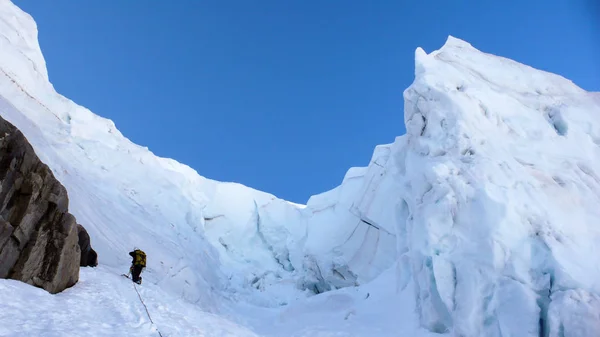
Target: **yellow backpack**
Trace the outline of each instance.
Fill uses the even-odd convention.
[[[146,253],[138,249],[134,251],[135,255],[134,265],[140,265],[144,267],[146,267]]]

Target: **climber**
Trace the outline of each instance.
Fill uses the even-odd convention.
[[[132,252],[129,252],[129,255],[132,256],[132,264],[130,268],[130,272],[132,276],[132,281],[138,284],[141,284],[142,278],[140,275],[143,270],[146,266],[146,253],[136,247]]]

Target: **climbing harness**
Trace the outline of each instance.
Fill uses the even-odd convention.
[[[143,300],[135,284],[133,284],[135,290],[140,300],[146,311],[148,317],[153,326],[155,326],[156,330],[158,333],[160,337],[162,337],[162,335],[161,333],[156,326],[156,325],[153,321],[150,315],[146,305]]]

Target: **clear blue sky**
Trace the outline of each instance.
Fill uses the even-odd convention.
[[[47,63],[51,80],[60,93],[100,115],[111,119],[128,138],[162,156],[173,158],[193,167],[203,176],[224,181],[235,181],[302,204],[312,195],[337,186],[348,167],[367,165],[375,145],[392,142],[394,137],[404,133],[402,92],[413,80],[415,47],[422,46],[428,53],[442,46],[449,34],[464,39],[479,49],[563,75],[587,90],[600,91],[600,13],[597,0],[472,1],[320,1],[114,0],[90,1],[56,0],[49,1],[15,0],[16,4],[36,18],[40,32],[40,41]]]

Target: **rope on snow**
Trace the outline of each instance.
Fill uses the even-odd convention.
[[[156,331],[158,332],[159,336],[163,337],[161,333],[156,326],[156,325],[153,321],[150,315],[146,305],[143,300],[134,283],[133,285],[135,290],[138,295],[138,296],[146,311],[148,317],[151,323],[156,327]]]

